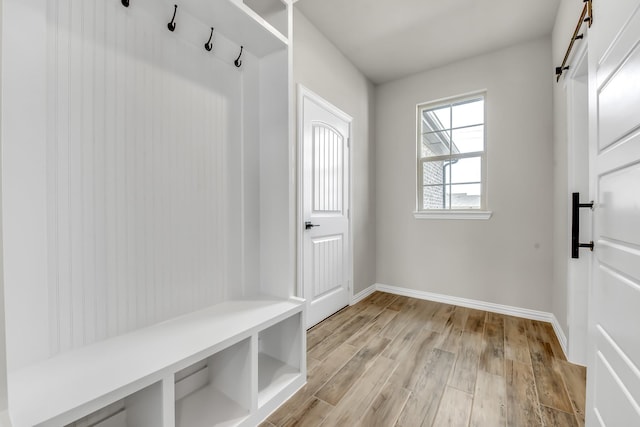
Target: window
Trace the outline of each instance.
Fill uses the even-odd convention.
[[[477,94],[444,101],[418,105],[418,178],[418,212],[472,210],[481,210],[485,208],[484,196],[485,156],[485,94]]]

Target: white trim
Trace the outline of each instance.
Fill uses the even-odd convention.
[[[354,305],[361,301],[376,291],[376,284],[374,284],[359,292],[352,297],[350,305]]]
[[[577,363],[570,360],[568,356],[567,338],[560,324],[557,319],[553,313],[551,313],[552,318],[551,323],[557,338],[563,351],[565,358],[572,363],[576,364]],[[577,364],[581,365],[583,364],[578,363]]]
[[[480,210],[434,210],[432,211],[416,211],[413,213],[415,219],[421,219],[456,220],[487,220],[491,218],[493,213],[492,211]]]
[[[476,300],[433,293],[377,283],[371,287],[367,288],[368,290],[375,286],[375,290],[383,292],[415,298],[443,303],[512,316],[551,323],[566,358],[567,352],[567,343],[566,336],[554,314],[547,312],[517,307]]]

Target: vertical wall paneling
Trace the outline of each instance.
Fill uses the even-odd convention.
[[[314,169],[313,186],[314,197],[313,212],[342,212],[343,184],[343,180],[344,170],[339,166],[343,164],[342,160],[343,152],[343,139],[339,133],[322,123],[313,123],[313,152],[315,165]]]
[[[246,237],[241,244],[232,241],[245,226],[252,235],[259,234],[259,222],[242,223],[241,208],[257,209],[259,185],[257,133],[243,136],[241,129],[243,103],[242,72],[188,38],[206,27],[183,14],[184,32],[168,33],[154,2],[143,2],[145,7],[122,8],[117,1],[87,0],[55,0],[47,2],[48,40],[47,67],[47,205],[49,354],[54,354],[135,329],[222,301],[231,293],[238,298],[248,292],[242,287],[228,291],[225,284],[232,278],[231,287],[242,285],[241,261],[248,244],[257,243],[257,237]],[[250,68],[250,92],[257,92],[258,67]],[[255,110],[250,120],[258,120],[257,99],[246,97]],[[216,41],[229,51],[231,43],[218,34]],[[250,180],[250,192],[241,196],[246,174]],[[255,250],[249,262],[259,264],[259,256]],[[248,154],[254,157],[244,163],[241,159]],[[250,278],[257,280],[257,265]],[[243,148],[243,138],[253,144]]]

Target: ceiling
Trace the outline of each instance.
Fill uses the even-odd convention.
[[[295,6],[372,81],[379,84],[459,60],[488,52],[550,34],[554,23],[559,0],[326,0],[298,0]]]

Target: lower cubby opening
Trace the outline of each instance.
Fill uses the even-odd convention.
[[[302,325],[301,314],[298,313],[260,332],[258,338],[259,343],[258,364],[258,406],[261,407],[298,378],[301,374],[302,349],[301,336]]]
[[[180,371],[175,374],[176,427],[233,426],[240,424],[249,416],[251,405],[251,376],[250,337]]]
[[[76,421],[65,427],[157,427],[163,425],[162,418],[162,384],[158,382],[127,397],[103,408]]]

